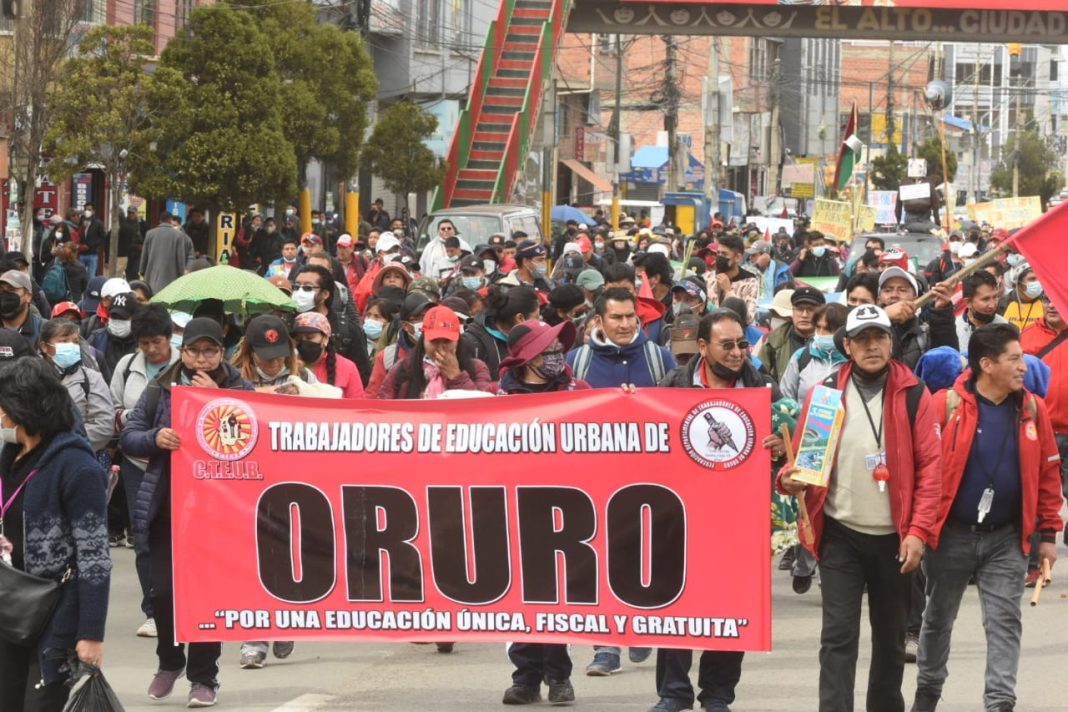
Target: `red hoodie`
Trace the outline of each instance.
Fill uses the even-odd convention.
[[[906,397],[909,389],[920,382],[908,367],[897,361],[891,361],[886,384],[886,393],[884,402],[886,457],[891,476],[889,482],[891,512],[899,536],[915,535],[925,542],[937,541],[937,519],[941,488],[941,449],[935,412],[930,394],[925,390],[919,401],[914,426],[909,420]],[[824,506],[829,488],[808,486],[804,495],[812,526],[814,543],[810,550],[818,557],[824,525]],[[837,389],[844,390],[853,368],[852,361],[838,371]],[[799,449],[803,428],[795,430],[794,445],[795,452]],[[798,423],[804,422],[812,395],[811,390]],[[781,489],[781,471],[776,483],[778,491],[787,494]]]
[[[1037,528],[1049,542],[1064,525],[1059,514],[1062,504],[1059,451],[1053,433],[1047,408],[1042,399],[1025,391],[1024,398],[1033,398],[1037,406],[1034,418],[1027,406],[1020,409],[1018,438],[1022,495],[1022,546],[1024,553],[1030,553],[1030,537]],[[939,423],[945,423],[942,427],[942,490],[935,537],[928,544],[937,548],[938,534],[946,521],[963,477],[978,425],[979,411],[975,395],[966,385],[972,373],[967,369],[955,382],[953,389],[960,397],[950,421],[946,422],[946,404],[948,389],[938,392],[934,398]]]

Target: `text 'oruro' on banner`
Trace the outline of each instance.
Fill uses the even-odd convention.
[[[172,454],[172,508],[177,639],[184,641],[299,639],[372,639],[397,641],[512,640],[758,650],[770,648],[769,519],[770,461],[761,441],[771,431],[769,390],[644,389],[631,396],[612,390],[440,401],[329,401],[253,393],[175,388],[172,420],[184,446]]]

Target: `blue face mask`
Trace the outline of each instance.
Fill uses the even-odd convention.
[[[376,320],[364,320],[363,328],[366,336],[371,339],[378,339],[382,332],[384,327],[384,322]]]
[[[173,334],[170,339],[170,344],[172,349],[176,350],[180,350],[182,345],[183,340],[183,336],[180,334]]]
[[[814,336],[812,342],[815,348],[826,353],[835,349],[833,334],[819,334]]]
[[[1032,299],[1036,299],[1043,294],[1043,289],[1041,283],[1037,281],[1032,281],[1025,286],[1025,292],[1026,296]]]
[[[473,290],[479,289],[482,285],[482,277],[472,277],[466,276],[462,278],[462,284],[466,289]]]
[[[826,252],[826,247],[821,245],[813,248],[812,250],[814,257],[821,258]]]
[[[1022,255],[1015,253],[1009,253],[1007,257],[1007,261],[1010,266],[1016,266],[1024,261],[1024,257]]]
[[[81,361],[81,353],[79,345],[75,343],[56,343],[55,348],[56,352],[52,359],[53,361],[60,370],[65,370],[77,364]]]

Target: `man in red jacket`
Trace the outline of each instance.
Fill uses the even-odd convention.
[[[820,648],[819,712],[852,712],[863,593],[867,589],[872,633],[872,654],[867,693],[867,710],[904,712],[901,684],[905,662],[905,635],[913,573],[919,566],[926,543],[935,536],[940,490],[940,444],[931,396],[907,366],[892,359],[892,323],[882,307],[862,304],[848,314],[844,344],[851,361],[823,384],[841,390],[845,415],[828,487],[808,487],[792,478],[795,468],[783,468],[778,483],[784,493],[804,497],[811,520],[813,545],[809,548],[819,559],[822,582],[822,624]],[[803,428],[796,429],[795,448],[800,444]],[[799,422],[804,422],[812,393]]]
[[[976,330],[969,341],[969,368],[950,389],[934,397],[942,429],[943,481],[936,533],[924,569],[927,576],[927,599],[918,652],[918,682],[913,712],[934,712],[946,678],[951,634],[964,592],[973,575],[977,581],[987,642],[984,707],[989,712],[1011,712],[1015,706],[1015,686],[1022,629],[1020,605],[1032,531],[1040,532],[1039,557],[1052,565],[1056,558],[1055,535],[1063,524],[1059,514],[1062,504],[1059,455],[1046,406],[1040,398],[1024,390],[1023,381],[1027,369],[1017,327],[1009,324],[990,324]]]
[[[1020,337],[1021,345],[1025,353],[1039,357],[1051,369],[1049,386],[1045,400],[1061,456],[1062,491],[1068,498],[1068,322],[1046,294],[1040,297],[1044,310],[1044,316],[1022,332]],[[1068,536],[1064,541],[1068,545]],[[1068,525],[1065,530],[1068,534]]]

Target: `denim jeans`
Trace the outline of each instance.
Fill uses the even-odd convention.
[[[557,681],[568,680],[573,672],[567,644],[531,643],[512,643],[508,648],[508,655],[515,668],[512,675],[513,684],[538,687],[543,679]]]
[[[1015,689],[1022,630],[1021,605],[1027,561],[1021,545],[1020,526],[1009,524],[991,532],[973,532],[968,526],[947,522],[942,531],[938,548],[928,552],[923,564],[927,577],[927,603],[919,642],[917,692],[940,697],[948,672],[947,666],[953,627],[964,594],[973,573],[976,578],[987,645],[984,700],[985,710],[996,710],[1015,705]]]
[[[79,260],[82,265],[86,267],[90,279],[97,275],[97,269],[99,257],[98,253],[87,253],[79,255]]]
[[[820,569],[822,584],[822,625],[820,641],[819,712],[853,712],[863,596],[867,590],[872,651],[865,705],[867,712],[903,712],[905,707],[901,687],[905,663],[905,633],[913,574],[901,575],[897,556],[901,542],[897,534],[877,536],[857,532],[828,517],[820,546]]]
[[[699,693],[697,697],[704,707],[711,709],[724,709],[735,700],[735,689],[740,679],[744,653],[732,651],[705,651],[700,652],[698,679]],[[694,702],[694,691],[689,677],[694,651],[689,649],[671,649],[659,648],[657,652],[656,667],[657,692],[659,697],[685,701],[691,707]]]

